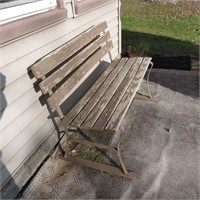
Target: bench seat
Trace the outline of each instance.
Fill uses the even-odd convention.
[[[123,58],[114,60],[110,66],[109,66],[95,83],[89,90],[81,99],[70,111],[64,118],[62,121],[62,125],[69,129],[72,128],[86,129],[103,130],[117,131],[137,91],[140,84],[151,61],[151,58],[147,57],[137,57],[133,58]]]

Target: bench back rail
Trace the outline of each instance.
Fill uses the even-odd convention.
[[[51,109],[57,111],[57,113],[61,119],[64,117],[62,110],[60,109],[60,105],[85,81],[96,68],[97,66],[96,64],[107,54],[108,54],[113,47],[112,41],[109,41],[110,37],[109,32],[106,32],[107,25],[105,21],[93,27],[71,41],[49,54],[32,66],[32,71],[34,75],[37,79],[43,79],[39,86],[43,94],[49,94],[48,103]]]

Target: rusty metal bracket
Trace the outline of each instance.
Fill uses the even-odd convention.
[[[127,175],[128,173],[128,171],[127,171],[124,163],[121,156],[120,147],[121,142],[122,138],[123,137],[125,132],[124,133],[124,129],[121,128],[120,137],[118,141],[116,151],[117,149],[117,154],[119,161],[124,173]]]
[[[150,64],[150,68],[148,72],[147,77],[146,83],[147,87],[148,95],[140,94],[142,93],[137,92],[134,98],[137,99],[147,100],[155,102],[158,102],[158,99],[157,99],[151,95],[151,92],[149,86],[149,78],[151,71],[153,67],[153,63],[151,61]]]
[[[103,164],[88,160],[78,157],[68,156],[70,157],[64,158],[62,159],[81,165],[85,167],[93,168],[94,169],[108,173],[112,175],[117,176],[123,177],[131,180],[137,177],[136,173],[130,171],[129,170],[127,174],[126,174],[119,169],[120,168],[110,166],[108,165]]]

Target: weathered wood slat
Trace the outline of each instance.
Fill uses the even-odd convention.
[[[75,119],[70,126],[75,126],[73,125],[80,126],[82,124],[88,115],[92,110],[99,100],[104,94],[107,90],[110,85],[116,77],[120,71],[124,66],[127,60],[126,58],[123,58],[118,64],[112,72],[108,77],[104,83],[103,83],[95,94],[90,100],[88,103],[81,111]]]
[[[74,70],[82,63],[93,53],[103,44],[110,38],[110,36],[109,32],[108,32],[103,35],[103,36],[99,38],[86,48],[78,54],[75,57],[65,64],[39,84],[40,88],[44,95],[45,94],[47,93],[55,86]]]
[[[121,59],[117,59],[113,61],[109,66],[103,73],[95,83],[88,91],[80,100],[67,114],[63,120],[61,122],[63,126],[68,127],[68,126],[82,109],[92,97],[96,92],[101,85],[106,79],[118,63],[120,60]]]
[[[64,61],[76,52],[87,44],[91,41],[99,34],[104,31],[107,27],[107,26],[106,22],[103,22],[85,32],[79,36],[75,39],[61,47],[49,54],[39,61],[33,65],[31,69],[34,76],[38,79],[42,78],[42,77],[53,69]]]
[[[87,78],[95,69],[97,66],[94,65],[113,48],[112,42],[110,41],[104,46],[94,54],[90,57],[90,59],[85,62],[77,71],[73,73],[73,75],[69,77],[65,83],[48,99],[48,103],[52,110],[55,110],[58,105],[59,105],[71,95]]]
[[[138,89],[141,83],[146,71],[148,67],[150,62],[151,62],[151,58],[145,57],[142,64],[135,76],[135,77],[131,83],[124,96],[119,104],[117,108],[110,119],[105,129],[112,130],[117,130],[127,111]]]
[[[136,73],[142,62],[143,58],[137,58],[133,64],[129,72],[121,84],[118,88],[114,95],[112,97],[110,101],[107,105],[106,107],[96,122],[93,127],[93,129],[102,130],[103,130],[111,116],[112,116],[112,114],[118,105],[120,101],[125,93],[127,89],[131,83],[131,82],[134,78]],[[130,58],[131,61],[134,58]]]
[[[128,60],[125,65],[114,80],[111,84],[109,88],[107,89],[102,98],[100,98],[98,102],[82,124],[84,127],[92,127],[96,121],[99,117],[102,112],[105,108],[106,106],[121,83],[126,76],[130,69],[134,61],[135,60]]]

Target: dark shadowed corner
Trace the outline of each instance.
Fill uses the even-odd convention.
[[[2,161],[3,154],[1,150],[0,153],[0,164],[1,172],[0,176],[1,194],[1,199],[10,199],[14,198],[13,194],[15,194],[19,192],[20,190],[18,186],[16,184],[9,171],[6,167]],[[1,108],[0,116],[0,120],[1,120],[2,117],[5,110],[7,106],[7,102],[5,96],[3,92],[6,84],[6,76],[1,73],[0,74],[0,85],[1,89],[0,100],[0,110]],[[0,121],[0,126],[0,130],[1,129],[1,125],[2,121]],[[3,133],[0,131],[1,135]],[[4,142],[2,141],[1,141],[2,143]]]
[[[0,120],[2,116],[5,109],[7,105],[7,102],[5,96],[3,92],[5,88],[6,81],[6,77],[1,73],[0,74],[0,85],[1,89],[0,100],[0,110],[1,108],[0,118]]]

